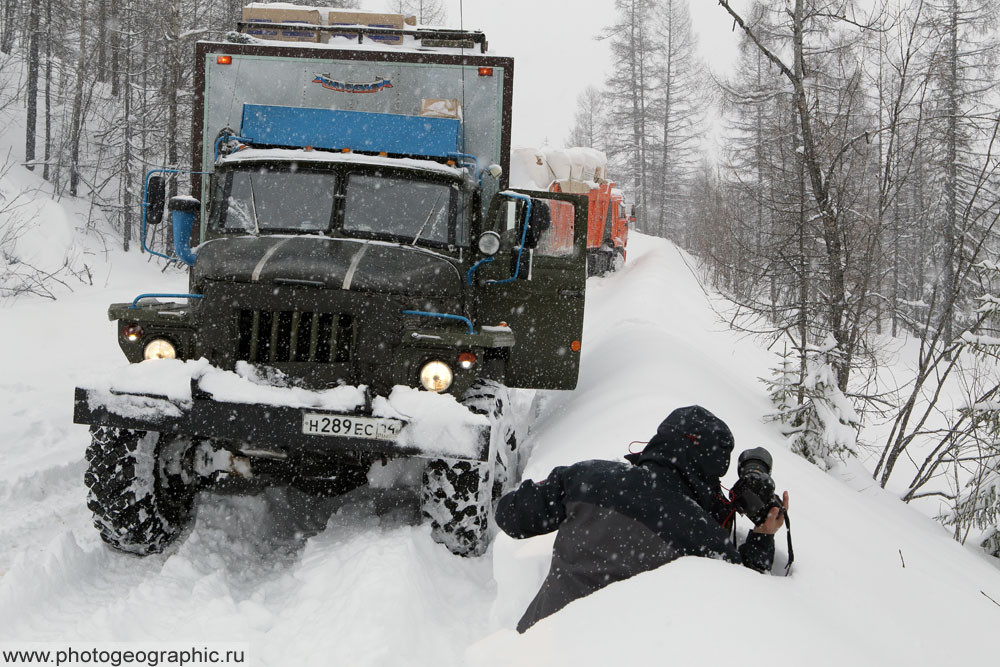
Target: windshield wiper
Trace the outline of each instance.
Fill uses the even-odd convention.
[[[443,193],[439,193],[427,217],[417,232],[410,246],[415,246],[426,226],[437,211],[437,207]]]
[[[249,183],[251,198],[251,208],[253,215],[253,220],[255,227],[255,234],[259,236],[259,224],[257,212],[256,202],[252,178],[252,174],[247,174]]]

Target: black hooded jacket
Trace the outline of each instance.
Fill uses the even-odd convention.
[[[514,538],[525,538],[558,530],[548,575],[516,628],[521,632],[573,601],[607,585],[657,567],[685,555],[715,557],[762,571],[769,571],[774,557],[774,536],[752,532],[738,550],[722,527],[732,516],[732,508],[723,496],[719,481],[728,468],[734,439],[727,425],[700,405],[676,409],[665,419],[642,452],[626,456],[629,463],[593,460],[554,469],[546,480],[537,483],[528,480],[500,500],[496,510],[497,525]]]

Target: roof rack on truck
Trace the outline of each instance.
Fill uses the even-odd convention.
[[[400,29],[364,26],[363,25],[347,26],[304,25],[299,23],[279,23],[250,20],[237,22],[238,33],[247,34],[256,27],[266,26],[268,30],[303,30],[330,35],[357,37],[358,44],[363,43],[366,37],[383,45],[383,40],[375,40],[371,38],[388,36],[397,37],[410,36],[421,42],[422,46],[438,48],[474,48],[478,45],[482,53],[488,52],[488,43],[485,33],[478,31],[469,31],[449,29],[427,28]]]

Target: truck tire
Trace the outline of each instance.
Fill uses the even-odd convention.
[[[421,498],[421,511],[430,520],[432,539],[443,544],[453,553],[463,556],[479,556],[485,553],[495,532],[493,513],[497,500],[517,483],[519,454],[515,432],[508,407],[509,397],[507,388],[493,381],[478,381],[466,392],[462,402],[473,412],[484,415],[491,421],[489,462],[460,461],[437,459],[429,461],[424,471]]]
[[[588,250],[586,260],[586,275],[588,278],[603,275],[603,259],[602,254],[598,251],[592,251]]]
[[[615,248],[611,262],[611,271],[619,271],[625,266],[625,251],[621,248]]]
[[[613,254],[611,250],[601,249],[602,250],[589,251],[587,257],[587,277],[599,276],[604,276],[614,269],[613,258]]]
[[[160,552],[178,536],[191,517],[195,491],[176,476],[167,472],[160,455],[168,438],[156,432],[139,431],[106,426],[93,426],[91,430],[92,439],[86,453],[89,466],[84,479],[89,491],[87,504],[94,516],[94,524],[104,541],[116,550],[143,556]]]

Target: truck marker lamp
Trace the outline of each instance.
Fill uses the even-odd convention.
[[[575,352],[579,352],[580,351],[582,346],[581,341],[577,340],[573,340],[571,344],[571,350]]]
[[[475,365],[477,358],[475,354],[471,352],[463,352],[458,355],[458,362],[462,369],[467,370],[471,369]]]
[[[217,57],[217,64],[222,65],[230,65],[232,62],[232,56],[226,55],[221,55]]]
[[[149,342],[144,349],[144,357],[146,360],[159,359],[176,359],[176,350],[173,344],[167,340],[162,338],[158,338]]]
[[[341,151],[343,153],[351,153],[351,149],[349,148],[342,148]]]
[[[380,157],[387,157],[388,155],[389,154],[385,151],[378,152]]]
[[[130,342],[135,342],[143,336],[144,332],[141,326],[137,324],[130,324],[122,328],[122,336]]]
[[[479,76],[484,77],[493,77],[493,67],[479,67],[478,72]]]
[[[439,393],[445,391],[451,386],[453,379],[453,375],[452,371],[448,365],[441,361],[435,360],[425,364],[421,370],[420,379],[422,385],[426,390]]]

